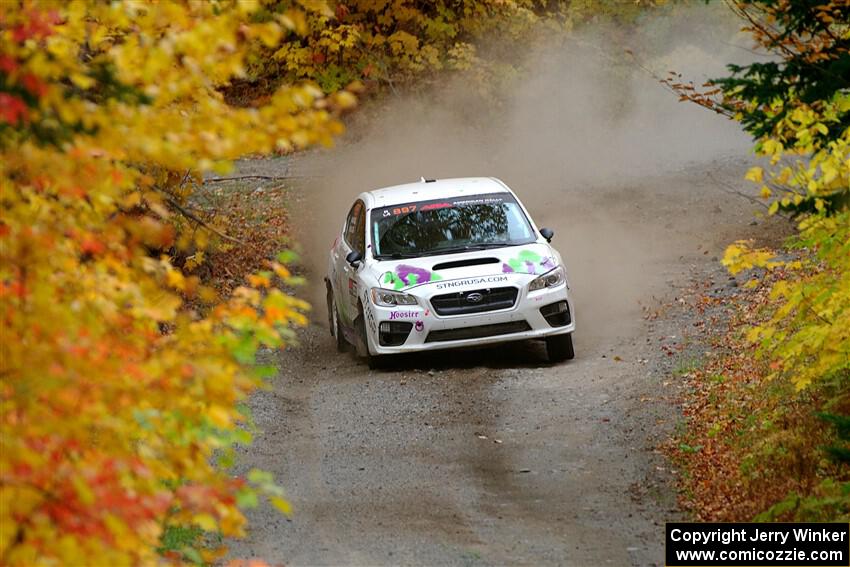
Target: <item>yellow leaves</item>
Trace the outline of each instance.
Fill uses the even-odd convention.
[[[80,88],[86,90],[91,88],[95,84],[95,80],[81,73],[72,73],[70,76],[70,81]]]
[[[301,36],[305,35],[308,30],[308,26],[307,17],[302,10],[290,9],[278,17],[279,22],[288,29]]]
[[[416,53],[419,46],[419,39],[407,32],[403,31],[397,31],[388,37],[388,40],[392,53],[397,56],[403,54],[410,56]]]
[[[746,340],[751,343],[754,343],[758,341],[763,331],[762,327],[754,326],[747,331],[746,336]]]
[[[762,141],[760,145],[757,148],[760,154],[766,156],[770,157],[770,162],[773,166],[780,161],[784,149],[783,144],[779,141],[772,138],[767,139]]]
[[[279,496],[272,496],[268,499],[272,505],[282,513],[288,516],[292,516],[292,509],[290,503],[285,499]]]
[[[751,241],[737,241],[736,243],[727,247],[721,262],[733,274],[756,267],[771,269],[782,264],[779,262],[772,261],[775,256],[771,251],[763,249],[750,249]]]
[[[773,299],[783,298],[788,296],[790,291],[789,285],[786,280],[779,280],[772,287],[770,296],[772,300]]]
[[[213,516],[209,514],[203,513],[205,514],[198,514],[192,517],[192,523],[197,526],[206,531],[211,532],[216,532],[218,528],[218,524]]]
[[[768,357],[775,376],[789,379],[799,391],[816,382],[847,370],[850,363],[850,212],[844,211],[829,217],[817,215],[811,216],[800,223],[799,245],[805,250],[797,258],[781,263],[782,269],[774,280],[769,295],[771,303],[764,322],[748,330],[746,339],[757,344],[759,355]],[[748,256],[753,253],[745,243],[738,243],[729,249],[723,262],[732,267],[765,265],[765,256],[754,260]]]
[[[766,185],[761,187],[760,194],[761,198],[767,199],[771,197],[772,195],[772,191]]]
[[[283,265],[277,262],[273,262],[271,267],[275,274],[279,277],[285,281],[291,277],[291,272]]]
[[[255,25],[252,29],[253,36],[259,38],[264,45],[270,48],[276,46],[282,37],[283,32],[278,24],[274,22],[267,22],[269,23]]]
[[[185,279],[183,275],[179,270],[173,269],[169,269],[166,273],[166,281],[169,286],[175,289],[182,291],[185,287]]]
[[[357,106],[357,99],[355,95],[350,92],[344,90],[336,93],[331,97],[334,105],[343,110],[349,110]]]
[[[176,244],[168,200],[156,196],[162,190],[181,205],[196,174],[183,174],[221,166],[245,152],[269,152],[279,140],[294,144],[328,143],[341,127],[332,108],[319,108],[324,94],[314,86],[284,88],[259,108],[231,108],[214,88],[241,74],[248,40],[267,45],[278,42],[283,33],[278,22],[254,24],[245,17],[258,3],[107,2],[55,2],[58,21],[45,41],[10,42],[10,33],[0,33],[0,52],[8,53],[22,73],[30,73],[39,110],[24,136],[7,128],[0,131],[0,187],[5,201],[0,250],[0,309],[4,314],[0,359],[0,436],[9,441],[0,452],[0,553],[9,565],[62,564],[155,564],[160,530],[186,477],[204,489],[202,501],[210,507],[179,521],[237,534],[245,520],[233,503],[231,477],[211,464],[212,449],[228,445],[240,416],[234,405],[260,383],[251,368],[259,345],[282,346],[287,324],[304,321],[300,303],[277,299],[271,321],[262,310],[269,275],[261,287],[208,307],[182,301],[196,291],[197,278],[180,272],[162,253]],[[203,263],[207,232],[200,229],[193,242],[200,247],[185,260],[187,272]],[[6,25],[30,16],[15,4],[0,3],[0,17]],[[59,143],[34,137],[41,131],[57,132]],[[200,289],[201,300],[217,300],[211,289]],[[72,497],[45,501],[45,492]],[[289,273],[279,265],[277,276]]]
[[[334,17],[334,12],[330,7],[327,0],[297,0],[298,4],[310,12],[315,12],[327,18],[331,18]]]
[[[187,257],[184,265],[184,269],[188,271],[193,271],[199,266],[203,264],[205,257],[204,250],[200,250],[197,252]],[[204,247],[200,243],[199,246]]]
[[[763,179],[763,169],[760,167],[754,167],[749,169],[744,178],[755,183],[761,183]]]
[[[207,414],[216,426],[225,429],[230,428],[233,424],[231,413],[232,411],[220,405],[214,405],[207,409]]]

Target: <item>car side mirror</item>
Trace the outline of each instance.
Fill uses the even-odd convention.
[[[546,228],[541,228],[540,230],[540,234],[545,238],[547,242],[551,242],[551,241],[554,236],[554,232],[552,229]]]
[[[356,268],[360,263],[362,259],[360,252],[356,251],[351,251],[346,255],[346,260],[351,266]]]

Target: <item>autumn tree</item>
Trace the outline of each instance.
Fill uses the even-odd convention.
[[[783,302],[769,325],[752,331],[752,339],[761,341],[766,352],[775,358],[776,368],[802,388],[819,379],[850,372],[850,174],[850,4],[843,0],[817,2],[737,1],[732,4],[760,48],[775,55],[777,60],[730,67],[732,76],[714,81],[724,94],[717,107],[734,115],[757,140],[755,152],[769,160],[769,172],[755,166],[746,176],[760,185],[763,198],[772,199],[771,212],[786,211],[800,218],[800,246],[813,251],[813,255],[791,262],[777,262],[767,253],[734,246],[727,251],[726,262],[735,271],[755,265],[770,267],[783,266],[795,272],[795,278],[776,284],[772,293]]]
[[[818,407],[808,409],[810,417],[816,411],[836,428],[827,454],[840,461],[847,462],[850,425],[850,4],[845,0],[731,0],[727,2],[740,17],[759,51],[771,55],[767,60],[729,68],[730,76],[711,81],[706,90],[668,80],[682,97],[739,121],[755,140],[755,152],[767,165],[750,168],[746,178],[756,183],[772,214],[783,212],[798,220],[798,234],[782,257],[771,250],[752,248],[751,242],[738,242],[727,249],[723,262],[734,273],[757,268],[750,283],[757,287],[762,279],[770,290],[771,301],[763,323],[748,329],[747,338],[766,365],[774,389],[788,382],[799,394],[790,400],[817,400]],[[846,474],[823,479],[816,496],[794,493],[774,506],[765,518],[850,518],[850,483]]]
[[[343,129],[335,116],[354,99],[344,91],[329,98],[309,84],[280,88],[260,107],[239,110],[226,104],[218,90],[245,73],[247,47],[257,41],[272,48],[298,28],[292,18],[305,17],[310,10],[292,2],[288,18],[254,19],[263,2],[123,2],[22,0],[0,3],[0,398],[0,564],[153,564],[164,533],[175,526],[239,536],[246,522],[239,507],[267,495],[278,508],[288,508],[279,488],[262,472],[236,479],[212,462],[226,463],[232,443],[250,441],[239,406],[269,371],[252,365],[258,347],[282,347],[294,326],[304,322],[307,305],[274,287],[291,276],[277,261],[223,299],[177,269],[163,252],[175,246],[173,190],[189,177],[224,169],[238,155],[327,144]],[[169,558],[202,559],[197,550],[187,548]]]
[[[443,78],[438,72],[453,71],[468,72],[482,81],[491,81],[500,68],[508,65],[505,55],[514,55],[546,30],[562,32],[592,20],[608,18],[629,23],[649,8],[664,4],[668,0],[639,0],[632,2],[617,0],[548,1],[532,0],[441,0],[433,2],[410,0],[340,0],[329,5],[327,9],[304,13],[303,17],[291,15],[289,3],[284,1],[269,2],[255,17],[263,21],[289,17],[302,35],[272,47],[257,43],[248,58],[248,80],[254,96],[260,84],[272,85],[307,79],[315,81],[325,92],[333,92],[355,80],[369,81],[393,89],[412,82],[421,83],[425,77]],[[480,53],[482,44],[490,49],[497,48],[495,57]]]

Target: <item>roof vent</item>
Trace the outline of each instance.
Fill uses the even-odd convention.
[[[425,177],[421,177],[420,180],[420,182],[427,183],[432,183],[436,181],[436,179],[426,179]]]

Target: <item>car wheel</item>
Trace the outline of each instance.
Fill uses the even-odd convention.
[[[566,334],[558,335],[546,338],[546,348],[548,360],[553,363],[574,359],[575,356],[572,339],[572,334]]]
[[[380,355],[374,355],[370,353],[368,346],[368,339],[366,333],[365,317],[361,306],[357,319],[355,323],[355,327],[357,334],[357,343],[356,347],[358,356],[364,359],[370,369],[380,369],[385,367],[387,357]]]
[[[341,329],[338,311],[335,300],[333,296],[333,292],[329,289],[328,303],[329,325],[331,335],[335,338],[336,348],[338,352],[346,352],[348,344]]]
[[[331,318],[333,320],[331,324],[331,332],[336,340],[336,348],[337,352],[345,352],[348,348],[348,341],[345,340],[345,335],[342,331],[342,327],[339,322],[339,311],[336,307],[336,300],[331,299],[331,303],[333,307]]]

